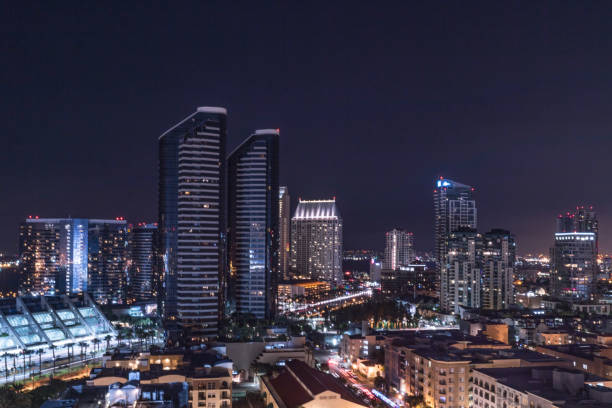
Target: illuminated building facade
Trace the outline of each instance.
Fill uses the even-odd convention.
[[[157,224],[141,223],[130,227],[130,253],[131,262],[129,270],[129,297],[130,301],[143,301],[155,299],[157,295],[158,285],[158,278],[155,273],[156,269],[156,244],[158,239],[157,234]]]
[[[482,272],[482,291],[481,300],[483,309],[501,310],[509,308],[510,305],[514,304],[514,297],[513,278],[515,269],[516,251],[516,244],[514,236],[508,231],[498,229],[494,229],[483,235]]]
[[[75,348],[81,342],[90,342],[94,339],[104,340],[106,336],[117,336],[116,331],[87,293],[76,295],[20,297],[0,300],[0,353],[12,358],[5,358],[9,369],[20,366],[13,356],[18,356],[28,351],[41,350],[41,361],[47,361],[57,357],[66,358],[67,348],[72,344]],[[98,345],[103,351],[106,347],[107,341],[103,341]]]
[[[596,236],[595,232],[557,232],[555,236],[554,246],[551,250],[551,256],[552,262],[550,275],[551,289],[551,295],[562,298],[570,298],[589,299],[591,294],[598,268],[596,261],[597,257]]]
[[[449,179],[441,178],[435,181],[434,198],[434,208],[435,244],[436,258],[439,264],[442,264],[446,255],[446,241],[449,234],[462,227],[477,229],[477,214],[476,203],[473,197],[474,188],[470,186],[459,183]]]
[[[121,304],[126,301],[127,289],[127,279],[129,252],[128,243],[128,225],[124,219],[104,220],[90,219],[88,233],[88,291],[94,300],[101,304]]]
[[[100,243],[90,242],[101,224],[122,225],[120,236],[125,237],[125,221],[113,220],[93,220],[77,218],[46,218],[30,217],[20,225],[20,255],[21,281],[19,286],[21,294],[51,295],[56,294],[76,294],[90,291],[92,278],[96,290],[101,291],[98,298],[103,299],[108,290],[115,289],[116,285],[103,289],[103,283],[95,277],[109,275],[120,282],[125,282],[125,265],[128,257],[125,249],[127,242],[122,239],[118,249],[106,248],[104,254],[98,254]],[[119,292],[116,300],[120,302],[125,292]],[[123,269],[119,272],[114,271],[119,262]]]
[[[222,313],[225,261],[225,216],[225,177],[226,109],[218,107],[199,107],[196,111],[161,135],[159,139],[159,216],[160,258],[164,297],[162,303],[163,311],[166,322],[177,322],[183,330],[183,339],[197,341],[217,337],[218,323]]]
[[[290,231],[291,227],[290,218],[290,197],[288,187],[284,186],[280,186],[279,189],[279,272],[283,279],[289,279],[290,261],[291,252],[290,251]]]
[[[383,262],[383,269],[389,269],[394,270],[402,266],[410,265],[415,257],[414,248],[413,233],[398,229],[394,229],[386,233],[385,238],[385,254]]]
[[[291,238],[291,265],[295,275],[312,279],[321,280],[340,285],[342,278],[342,220],[334,198],[330,200],[299,200],[296,210],[292,219]]]
[[[441,270],[440,302],[442,310],[452,313],[458,313],[460,306],[471,308],[480,308],[480,302],[483,243],[481,235],[475,229],[463,227],[449,234],[445,244],[446,252]]]
[[[20,225],[20,240],[19,244],[20,272],[19,292],[23,295],[28,294],[39,295],[54,294],[58,289],[58,281],[60,277],[60,236],[66,233],[63,228],[64,224],[61,219],[40,219],[30,217]]]
[[[279,139],[279,130],[268,129],[256,131],[228,156],[228,246],[232,293],[231,300],[235,299],[237,312],[243,314],[252,314],[260,319],[272,319],[276,309],[276,286],[279,273],[279,159],[278,155]]]

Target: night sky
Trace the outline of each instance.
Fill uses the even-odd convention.
[[[476,187],[480,230],[501,226],[517,234],[518,252],[549,251],[557,213],[576,204],[594,205],[600,217],[600,248],[612,250],[612,69],[612,10],[607,2],[429,2],[418,5],[372,1],[361,7],[351,2],[279,2],[274,6],[261,2],[172,2],[157,4],[131,2],[92,3],[46,2],[27,8],[16,2],[0,5],[0,129],[0,250],[17,253],[18,223],[30,213],[46,217],[71,216],[95,218],[125,216],[131,221],[157,221],[157,137],[200,106],[228,107],[228,152],[257,128],[281,128],[281,183],[288,185],[294,206],[298,196],[311,199],[335,196],[344,219],[344,248],[382,248],[384,231],[398,226],[415,232],[417,250],[433,248],[433,182],[441,175]]]

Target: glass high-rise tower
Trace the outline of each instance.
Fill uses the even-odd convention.
[[[157,225],[150,223],[140,223],[131,227],[130,232],[130,245],[131,263],[129,273],[129,297],[131,301],[144,301],[153,299],[157,296],[158,284],[158,278],[156,273],[157,250],[156,252],[157,236]]]
[[[276,284],[279,273],[279,162],[278,150],[279,144],[279,130],[267,129],[256,131],[228,156],[228,244],[232,291],[237,312],[243,314],[251,314],[260,319],[270,319],[274,316],[276,307]]]
[[[500,229],[494,229],[483,235],[482,272],[482,291],[481,300],[483,309],[488,309],[497,310],[508,309],[514,302],[514,294],[513,277],[515,269],[514,267],[516,256],[516,244],[515,237],[508,231]]]
[[[195,112],[159,136],[159,215],[160,256],[163,290],[162,308],[166,322],[177,322],[183,330],[183,339],[187,341],[199,341],[217,337],[218,323],[221,317],[223,300],[225,261],[225,177],[226,109],[219,107],[199,107]]]
[[[551,249],[551,295],[568,299],[589,299],[592,293],[598,270],[597,260],[598,252],[598,222],[596,214],[591,207],[577,207],[575,212],[571,210],[564,215],[559,215],[557,219],[557,229],[554,239],[554,245]]]
[[[96,302],[103,304],[124,304],[127,294],[127,276],[129,251],[128,244],[128,228],[127,223],[124,219],[106,220],[90,219],[88,223],[88,291]]]
[[[91,293],[94,299],[100,303],[124,303],[126,292],[126,273],[128,258],[127,223],[122,219],[108,220],[73,218],[46,218],[30,217],[20,225],[20,251],[22,280],[19,285],[21,294],[76,294],[86,292]]]
[[[476,203],[473,197],[473,187],[440,177],[435,183],[434,196],[435,251],[436,259],[441,267],[446,251],[446,242],[448,235],[462,227],[477,229],[477,214]]]
[[[481,235],[474,228],[460,227],[446,237],[445,254],[441,269],[440,296],[440,303],[442,310],[452,313],[458,313],[460,306],[471,308],[479,308],[480,306],[483,243]]]
[[[289,268],[290,270],[290,259],[291,255],[290,248],[290,230],[291,226],[290,219],[290,197],[288,187],[284,186],[280,186],[279,189],[279,275],[285,280],[290,279]]]

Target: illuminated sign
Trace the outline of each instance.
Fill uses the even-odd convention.
[[[451,186],[451,183],[449,181],[443,180],[438,180],[437,183],[437,187],[447,187]]]

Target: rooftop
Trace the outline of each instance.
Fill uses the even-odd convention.
[[[335,219],[340,218],[340,214],[334,199],[330,200],[315,200],[309,201],[300,199],[294,215],[292,219],[303,220],[312,220]]]
[[[296,408],[313,399],[314,396],[326,391],[331,391],[340,394],[341,398],[359,405],[364,405],[360,401],[355,398],[348,389],[332,376],[312,368],[303,362],[294,360],[287,363],[285,370],[275,377],[264,377],[264,381],[271,386],[287,408]]]

